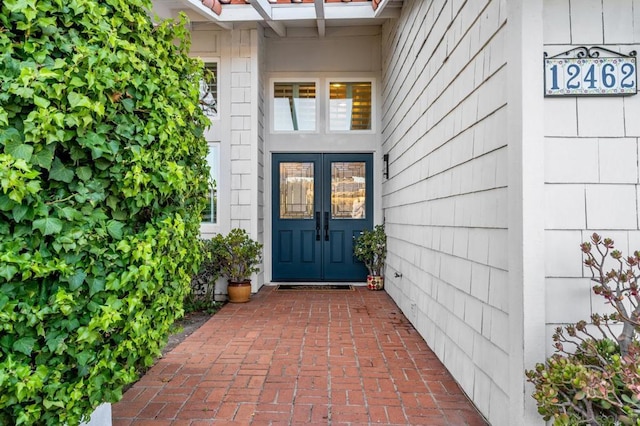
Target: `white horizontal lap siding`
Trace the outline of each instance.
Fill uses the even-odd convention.
[[[591,313],[606,313],[611,311],[591,290],[590,273],[582,265],[581,242],[588,241],[593,232],[613,238],[617,247],[625,254],[640,249],[640,233],[638,225],[639,182],[638,160],[638,142],[640,135],[640,95],[623,97],[561,98],[545,98],[545,150],[544,169],[546,206],[545,219],[545,250],[547,355],[552,354],[551,335],[558,325],[589,319]],[[636,0],[620,0],[603,2],[599,0],[544,0],[544,35],[545,51],[552,55],[580,46],[601,46],[625,54],[640,48],[640,3]]]
[[[495,424],[504,424],[504,407],[508,406],[508,355],[507,204],[506,97],[505,30],[506,14],[504,2],[487,0],[466,2],[405,0],[401,19],[383,28],[383,64],[382,99],[383,152],[390,155],[390,178],[383,184],[383,204],[389,243],[387,290],[484,415]],[[396,270],[403,276],[393,277]]]

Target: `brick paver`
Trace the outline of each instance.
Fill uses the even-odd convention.
[[[112,408],[114,426],[145,425],[199,426],[210,425],[425,425],[486,425],[484,421],[434,354],[384,291],[369,291],[365,286],[355,287],[355,291],[275,291],[275,287],[266,286],[246,304],[227,304],[204,325],[159,361]]]

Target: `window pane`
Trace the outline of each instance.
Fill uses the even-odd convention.
[[[363,162],[333,162],[331,165],[331,211],[333,219],[364,219],[366,215],[365,209],[366,203],[365,193],[366,185],[366,164]]]
[[[218,113],[218,99],[217,76],[217,63],[207,63],[205,66],[205,72],[203,80],[200,83],[200,103],[204,113],[210,117],[215,117]]]
[[[202,221],[208,223],[217,223],[217,185],[219,177],[219,143],[209,143],[209,152],[206,158],[210,168],[209,191],[207,198],[207,205],[203,211],[202,216]]]
[[[284,163],[280,163],[280,219],[312,219],[314,207],[314,164],[306,162],[298,162]]]
[[[371,82],[355,82],[349,83],[333,82],[330,84],[329,127],[331,131],[371,130],[372,110],[372,95]]]
[[[274,103],[273,107],[274,125],[274,131],[315,131],[316,109],[316,90],[315,83],[274,83]]]

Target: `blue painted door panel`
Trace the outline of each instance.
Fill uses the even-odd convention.
[[[367,272],[365,266],[353,257],[353,240],[361,231],[372,227],[373,195],[372,187],[372,154],[327,154],[305,153],[301,154],[273,154],[273,236],[273,281],[365,281]]]

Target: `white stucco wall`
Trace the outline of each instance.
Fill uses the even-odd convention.
[[[401,18],[386,25],[383,32],[383,152],[390,154],[390,177],[383,185],[383,207],[387,225],[389,249],[386,289],[485,416],[495,425],[509,424],[509,362],[508,201],[507,132],[506,1],[464,2],[405,0]]]
[[[640,95],[624,97],[577,97],[548,98],[544,99],[545,119],[544,167],[546,204],[545,224],[546,256],[545,263],[547,310],[547,355],[553,352],[551,336],[556,326],[588,319],[594,312],[611,312],[611,308],[604,305],[602,298],[594,295],[589,281],[590,273],[582,268],[582,254],[579,248],[580,243],[588,240],[593,232],[613,238],[617,247],[625,254],[640,249],[640,232],[638,228],[638,138],[640,134]],[[544,37],[545,51],[552,55],[580,46],[601,46],[625,54],[640,48],[640,0],[544,0]]]

